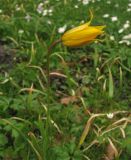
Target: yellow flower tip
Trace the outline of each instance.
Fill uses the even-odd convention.
[[[89,11],[90,15],[90,19],[87,23],[89,24],[87,25],[90,25],[93,19],[93,13],[91,9]]]
[[[91,26],[90,24],[93,18],[93,14],[91,10],[90,11],[90,20],[86,23],[72,29],[69,29],[71,30],[65,32],[61,38],[61,40],[63,44],[64,45],[70,47],[78,47],[89,43],[93,41],[95,41],[96,37],[104,33],[104,30],[103,29],[107,26]]]

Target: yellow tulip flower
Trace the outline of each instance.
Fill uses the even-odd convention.
[[[95,40],[97,36],[102,34],[104,32],[103,29],[106,26],[90,26],[90,24],[92,20],[93,16],[92,12],[90,12],[90,17],[91,15],[90,21],[84,24],[69,30],[70,31],[66,31],[61,38],[61,40],[63,44],[64,45],[70,47],[78,47],[89,43]]]

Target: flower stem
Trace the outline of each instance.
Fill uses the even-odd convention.
[[[46,153],[44,154],[47,154],[48,148],[48,146],[47,146],[50,142],[50,127],[51,123],[50,114],[50,110],[51,96],[51,89],[50,74],[50,58],[52,49],[60,42],[61,42],[61,39],[59,39],[55,41],[49,46],[47,53],[47,114],[46,127],[45,125],[46,129],[46,135],[45,133],[46,137],[45,136],[46,142],[45,151]]]
[[[55,41],[49,46],[47,54],[47,90],[50,91],[50,60],[51,52],[53,48],[54,47],[59,43],[61,42],[61,39],[59,39]],[[50,99],[50,94],[48,94],[48,98]],[[49,91],[49,93],[50,93],[50,92]]]

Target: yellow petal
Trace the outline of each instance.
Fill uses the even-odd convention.
[[[89,22],[86,23],[89,25],[91,24],[89,23],[91,23],[93,18],[93,14],[91,10],[89,10],[90,14],[90,18]]]
[[[62,39],[63,41],[66,40],[70,39],[71,40],[75,40],[79,39],[88,38],[90,39],[90,37],[99,35],[99,34],[103,33],[103,31],[95,27],[91,26],[90,26],[85,29],[78,32],[76,32],[68,34]]]
[[[93,14],[91,10],[90,11],[90,18],[89,22],[86,23],[74,28],[69,30],[70,31],[65,32],[64,35],[63,39],[66,38],[67,38],[67,36],[71,33],[72,34],[83,30],[87,28],[90,24],[93,18]]]
[[[75,34],[87,28],[88,27],[88,23],[86,23],[84,24],[79,26],[69,30],[70,31],[65,32],[63,36],[62,37],[63,40],[67,38],[69,38],[67,37],[71,35],[69,34]]]
[[[71,40],[63,42],[64,45],[70,47],[77,47],[81,46],[85,44],[87,44],[93,41],[92,39],[92,41],[84,40],[80,40],[74,41]]]

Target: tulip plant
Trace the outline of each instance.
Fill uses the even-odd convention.
[[[80,47],[84,45],[88,44],[97,40],[96,37],[104,33],[103,28],[104,30],[105,26],[92,26],[90,25],[92,21],[93,17],[93,15],[91,11],[90,12],[90,18],[89,22],[88,22],[84,24],[69,30],[64,33],[61,38],[55,41],[49,46],[47,54],[47,97],[48,95],[47,100],[48,109],[47,116],[47,123],[46,127],[47,132],[49,130],[50,122],[50,100],[51,94],[50,77],[50,58],[51,52],[54,46],[55,46],[59,43],[62,43],[64,46],[69,47]]]

